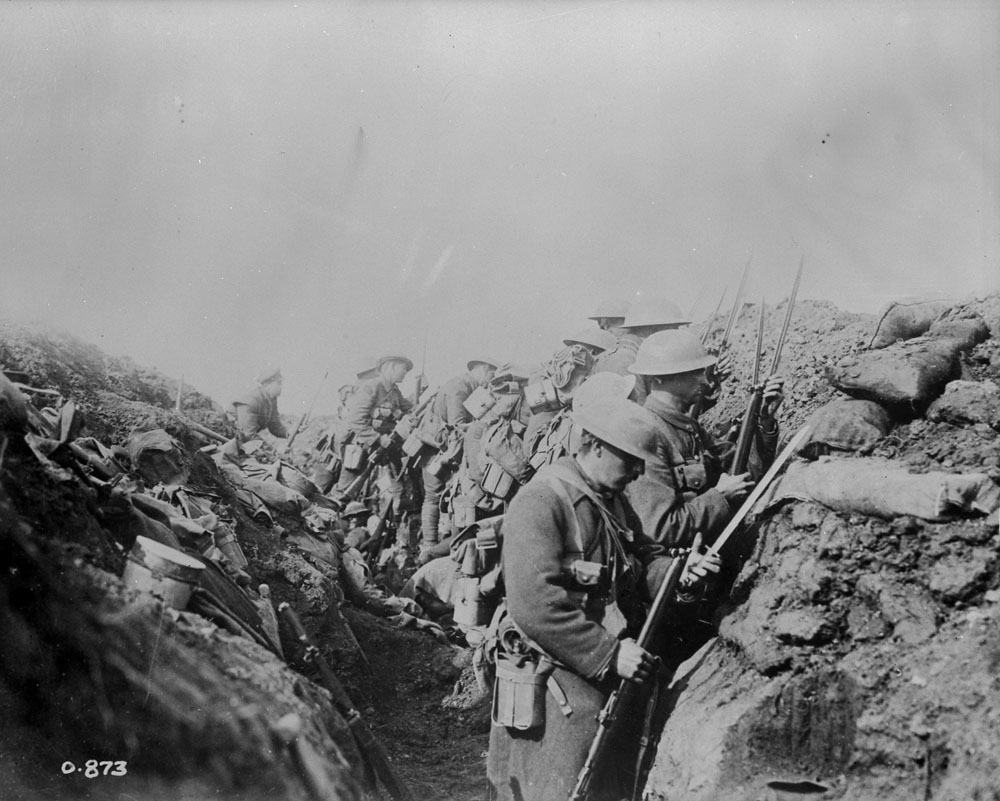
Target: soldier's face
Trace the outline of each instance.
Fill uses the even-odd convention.
[[[631,482],[644,473],[644,461],[606,442],[600,442],[597,446],[597,463],[600,467],[592,478],[605,489],[617,492],[622,490]]]
[[[395,384],[400,383],[405,377],[408,371],[406,363],[399,361],[393,361],[386,364],[385,374],[388,380]]]
[[[684,403],[692,404],[698,401],[711,386],[705,370],[701,369],[673,376],[670,391]]]
[[[264,392],[269,398],[276,398],[282,393],[282,379],[275,379],[266,382],[261,385]]]
[[[479,363],[474,366],[471,372],[474,378],[477,382],[479,386],[486,386],[491,382],[495,375],[496,369],[490,365]]]

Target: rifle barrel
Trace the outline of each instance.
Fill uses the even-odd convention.
[[[762,358],[763,348],[765,313],[765,303],[762,295],[760,306],[757,333],[755,357],[752,378],[752,387],[756,387],[760,380],[760,363]]]
[[[711,331],[711,329],[718,315],[725,298],[728,291],[728,287],[724,287],[723,292],[717,305],[711,315],[706,321],[700,339],[701,343],[705,344]]]

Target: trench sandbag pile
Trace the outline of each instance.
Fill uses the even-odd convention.
[[[978,513],[988,515],[1000,507],[1000,487],[984,473],[955,474],[940,472],[913,474],[892,460],[872,457],[864,458],[837,458],[828,456],[811,463],[795,462],[771,487],[760,501],[764,508],[786,500],[814,501],[837,512],[892,519],[905,515],[938,522],[963,514]]]
[[[957,340],[922,337],[877,350],[873,350],[848,357],[834,366],[827,368],[827,378],[833,386],[852,397],[879,402],[893,408],[923,409],[943,391],[945,385],[960,374],[961,343]]]
[[[798,452],[811,460],[832,450],[868,453],[887,434],[892,425],[888,412],[878,404],[870,400],[840,399],[829,402],[815,411],[807,421],[811,433]]]
[[[959,344],[961,352],[967,351],[991,337],[988,325],[982,317],[973,311],[965,309],[956,309],[947,313],[933,323],[927,333],[931,338],[952,340]]]
[[[992,381],[974,382],[960,380],[951,382],[946,386],[944,394],[935,400],[928,409],[926,417],[933,422],[945,422],[960,425],[982,423],[988,425],[995,430],[1000,431],[1000,387]]]
[[[927,333],[935,321],[949,310],[953,304],[949,301],[921,301],[910,303],[893,303],[888,306],[879,321],[869,346],[873,349],[881,349],[900,341],[908,340]]]

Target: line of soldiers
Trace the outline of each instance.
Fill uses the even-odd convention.
[[[497,595],[503,597],[484,630],[480,649],[495,667],[494,707],[488,766],[490,798],[542,801],[569,797],[597,727],[597,715],[617,679],[639,681],[652,693],[649,716],[640,715],[615,736],[614,755],[590,792],[593,799],[637,797],[647,756],[642,750],[663,720],[654,692],[668,677],[666,666],[685,622],[704,617],[706,595],[720,571],[733,570],[714,554],[700,553],[724,528],[774,457],[778,436],[776,414],[783,398],[781,377],[767,379],[748,472],[727,473],[733,442],[712,436],[696,417],[716,401],[728,372],[727,360],[710,353],[687,327],[691,323],[672,302],[657,300],[626,304],[604,303],[590,318],[598,324],[570,338],[543,366],[530,370],[480,355],[420,405],[404,397],[397,386],[414,366],[408,357],[392,353],[377,360],[376,374],[345,396],[337,431],[329,439],[317,484],[340,477],[330,495],[343,498],[372,460],[380,464],[379,492],[393,503],[403,546],[415,545],[405,524],[407,482],[422,485],[422,501],[408,510],[421,527],[417,579],[472,524],[503,517]],[[634,641],[651,593],[673,559],[686,560],[672,628],[651,651]]]

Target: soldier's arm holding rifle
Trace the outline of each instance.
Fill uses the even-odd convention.
[[[675,598],[685,572],[689,575],[687,591],[692,590],[691,579],[701,580],[709,575],[718,564],[718,554],[730,536],[738,529],[784,465],[810,433],[808,426],[804,426],[791,439],[741,506],[736,514],[704,556],[699,555],[700,535],[697,541],[698,549],[692,549],[692,556],[684,564],[677,558],[669,565],[659,582],[657,591],[637,642],[640,647],[647,647],[652,634],[661,625],[669,603]],[[635,681],[623,678],[617,689],[612,693],[598,717],[599,725],[569,801],[583,801],[587,798],[594,775],[605,753],[615,721],[626,712],[633,696]],[[656,580],[655,568],[650,571],[649,581]]]

